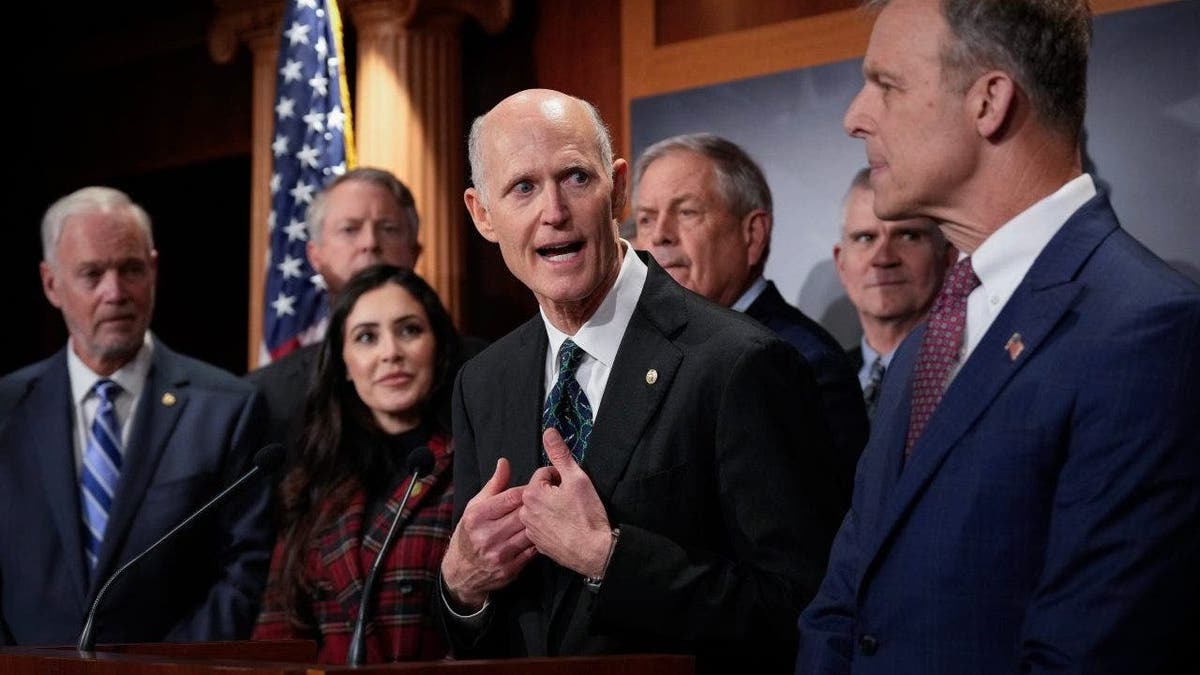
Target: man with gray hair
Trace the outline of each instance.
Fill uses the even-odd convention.
[[[822,327],[784,299],[773,282],[763,277],[773,226],[772,196],[762,170],[741,147],[715,134],[701,133],[670,137],[647,148],[637,160],[634,171],[634,215],[637,237],[634,246],[647,250],[678,283],[716,303],[755,318],[795,347],[811,368],[819,385],[823,418],[846,468],[830,480],[843,480],[841,487],[849,499],[854,466],[867,439],[868,425],[861,390],[848,359],[838,342]]]
[[[1085,0],[893,0],[876,17],[863,65],[865,83],[845,114],[846,131],[864,141],[876,215],[885,220],[932,217],[960,253],[926,319],[905,339],[892,361],[856,477],[853,504],[840,529],[821,590],[801,618],[797,673],[1185,673],[1197,669],[1191,648],[1200,600],[1200,354],[1200,290],[1123,230],[1106,196],[1082,169],[1080,139],[1084,117],[1091,16]]]
[[[309,237],[306,250],[309,262],[322,279],[329,297],[335,296],[355,273],[375,264],[384,263],[412,269],[422,251],[418,238],[419,220],[413,196],[408,188],[391,173],[382,169],[359,166],[332,180],[314,199],[304,215]],[[258,386],[265,396],[271,420],[270,437],[294,451],[302,428],[303,404],[316,363],[324,327],[323,322],[310,342],[278,360],[247,375],[248,380]]]
[[[228,373],[172,351],[149,331],[159,259],[147,214],[124,194],[109,187],[88,187],[61,198],[48,209],[42,223],[43,260],[39,269],[48,302],[61,310],[69,335],[68,344],[49,358],[0,378],[0,639],[0,644],[70,644],[78,638],[91,604],[107,578],[245,472],[263,440],[265,411],[255,388]],[[109,590],[96,616],[95,635],[102,642],[233,640],[248,638],[263,590],[273,535],[268,516],[269,488],[261,485],[235,494],[210,515],[166,543]]]
[[[924,217],[894,221],[883,220],[875,216],[868,169],[864,168],[856,174],[844,199],[841,237],[832,250],[838,275],[857,314],[863,333],[859,346],[849,352],[853,366],[857,369],[869,415],[873,414],[884,375],[899,344],[925,316],[942,284],[946,271],[957,257],[957,252],[945,239],[935,221]]]
[[[696,654],[698,673],[734,671],[752,657],[761,672],[788,672],[794,655],[794,617],[809,597],[846,502],[831,486],[835,462],[819,415],[814,377],[793,348],[760,325],[684,290],[648,256],[617,237],[616,216],[624,203],[628,165],[613,157],[607,131],[591,105],[556,91],[534,90],[515,93],[476,121],[470,135],[473,186],[463,196],[479,233],[498,246],[508,268],[537,298],[541,312],[462,367],[454,397],[456,526],[441,567],[443,616],[457,657],[666,652]]]

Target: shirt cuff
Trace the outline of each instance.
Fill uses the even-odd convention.
[[[455,622],[465,627],[475,629],[480,628],[485,624],[486,614],[490,606],[490,596],[484,600],[482,607],[473,613],[469,614],[462,614],[455,610],[455,606],[448,594],[443,581],[439,586],[442,602],[447,609],[449,614]]]

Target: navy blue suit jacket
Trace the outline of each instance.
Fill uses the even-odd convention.
[[[1120,229],[1106,198],[1101,194],[1080,208],[1048,244],[951,384],[904,467],[901,463],[910,410],[911,375],[924,327],[918,328],[901,346],[884,383],[872,437],[859,465],[852,506],[836,539],[823,587],[801,617],[797,673],[920,673],[928,675],[972,673],[1173,673],[1182,665],[1166,663],[1173,653],[1186,655],[1187,623],[1195,617],[1200,557],[1200,291]]]
[[[84,562],[77,472],[73,455],[73,412],[65,348],[50,358],[0,378],[0,644],[68,644],[76,642],[94,596],[106,578],[247,470],[265,432],[266,413],[256,389],[230,374],[172,351],[157,341],[151,367],[136,412],[97,567],[90,583]],[[199,521],[151,555],[110,588],[96,619],[98,642],[189,641],[248,638],[263,590],[273,536],[267,515],[270,487],[264,481],[247,486],[215,513]]]
[[[766,287],[747,309],[746,314],[755,319],[793,345],[809,365],[817,380],[823,418],[828,425],[831,439],[840,461],[844,462],[844,471],[838,471],[839,475],[852,476],[859,457],[867,441],[869,425],[861,388],[854,370],[845,352],[834,338],[816,322],[785,301],[773,282],[768,281]],[[851,488],[848,480],[843,487],[848,495]]]

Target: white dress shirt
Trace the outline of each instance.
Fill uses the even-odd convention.
[[[1072,215],[1097,193],[1091,176],[1085,173],[1070,181],[1057,191],[1031,206],[994,232],[971,254],[972,266],[981,283],[968,297],[965,334],[960,359],[953,369],[955,374],[982,339],[1044,248]]]
[[[594,420],[598,414],[604,391],[622,340],[646,281],[648,267],[633,251],[628,242],[621,240],[623,255],[620,271],[614,285],[595,312],[580,328],[574,336],[567,335],[553,326],[542,310],[542,318],[546,328],[549,342],[545,360],[545,393],[543,403],[548,396],[557,378],[557,356],[564,341],[570,337],[585,353],[574,375],[585,393],[591,407]]]
[[[74,417],[73,439],[75,466],[77,474],[82,464],[82,457],[99,404],[99,397],[92,389],[99,379],[113,380],[122,390],[113,403],[120,428],[122,447],[127,447],[135,411],[145,386],[153,355],[154,343],[148,330],[142,346],[132,360],[104,379],[87,367],[75,353],[73,343],[70,339],[67,348],[67,365],[72,397]]]

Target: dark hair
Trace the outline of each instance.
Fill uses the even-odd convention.
[[[387,469],[394,458],[383,456],[388,450],[378,444],[367,443],[351,448],[345,447],[347,438],[362,437],[355,431],[372,430],[379,434],[377,423],[349,380],[342,353],[346,320],[362,295],[391,283],[408,291],[424,307],[436,344],[434,383],[422,409],[422,425],[449,434],[448,408],[453,381],[461,361],[461,341],[451,319],[434,290],[411,270],[383,264],[366,268],[351,278],[336,299],[331,312],[326,337],[320,349],[317,368],[307,395],[297,465],[289,471],[281,487],[282,527],[285,543],[282,575],[284,586],[283,606],[292,620],[298,622],[305,553],[312,537],[338,515],[358,488],[389,478]]]

